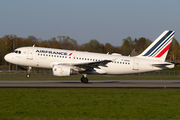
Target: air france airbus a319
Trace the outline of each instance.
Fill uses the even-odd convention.
[[[140,73],[154,71],[167,69],[174,68],[174,64],[165,61],[166,57],[172,41],[175,31],[165,30],[150,46],[139,55],[134,57],[127,56],[123,56],[120,54],[115,53],[109,54],[94,53],[90,52],[76,51],[60,49],[56,49],[39,47],[21,47],[16,49],[11,53],[4,56],[5,60],[10,63],[22,66],[28,66],[28,73],[26,77],[30,77],[30,71],[32,67],[45,68],[51,68],[53,75],[58,76],[69,76],[72,74],[82,74],[81,83],[88,83],[88,79],[86,75],[89,74],[109,74],[113,75],[128,74]]]

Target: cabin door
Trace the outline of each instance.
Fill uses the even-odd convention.
[[[33,49],[28,49],[27,58],[29,60],[33,60]]]

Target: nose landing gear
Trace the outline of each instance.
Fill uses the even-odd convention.
[[[32,68],[33,67],[28,67],[27,74],[26,73],[26,78],[30,78],[31,74],[30,76],[30,72]]]

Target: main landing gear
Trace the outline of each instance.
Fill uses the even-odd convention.
[[[26,73],[26,78],[30,78],[30,71],[32,68],[33,67],[28,67],[27,74]]]
[[[81,82],[84,83],[88,83],[88,77],[87,79],[86,74],[84,74],[83,76],[82,74]]]

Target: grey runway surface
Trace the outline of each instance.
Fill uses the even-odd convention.
[[[62,80],[60,81],[0,81],[0,88],[180,88],[180,80],[96,80],[88,81],[90,82],[85,84],[78,81],[74,81]]]

